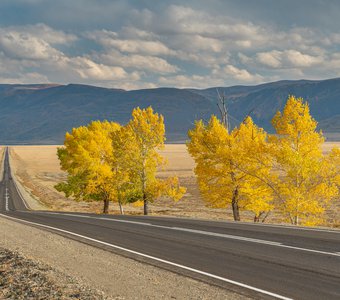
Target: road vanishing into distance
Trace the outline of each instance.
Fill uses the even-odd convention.
[[[223,222],[161,217],[124,216],[38,211],[31,211],[19,193],[11,176],[7,149],[5,155],[3,180],[0,185],[0,215],[4,217],[46,230],[128,257],[191,277],[255,299],[340,299],[340,231],[333,230],[269,225]]]

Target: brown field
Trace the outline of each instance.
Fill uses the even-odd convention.
[[[12,146],[10,151],[12,159],[12,169],[16,174],[18,178],[30,192],[34,197],[39,199],[47,208],[52,210],[93,212],[100,213],[102,208],[102,204],[97,202],[76,202],[66,197],[54,189],[55,184],[65,179],[66,174],[60,170],[59,163],[56,154],[56,150],[57,146]],[[179,177],[182,185],[187,186],[187,193],[180,201],[176,202],[165,199],[161,199],[152,204],[150,207],[152,215],[162,215],[188,217],[193,217],[207,219],[232,219],[232,214],[230,209],[215,209],[206,207],[199,193],[194,173],[194,162],[188,153],[184,144],[168,144],[162,152],[162,155],[167,158],[168,162],[167,167],[159,172],[160,177],[171,175],[175,175]],[[340,226],[340,199],[327,213],[327,225],[332,226]],[[142,208],[131,205],[125,205],[125,212],[128,214],[142,214]],[[283,222],[282,217],[274,212],[267,219],[268,222],[279,223]],[[336,146],[340,147],[340,143],[334,142],[324,143],[324,153],[329,152],[332,147]],[[252,215],[242,211],[242,220],[247,221],[252,220]],[[117,204],[111,204],[110,213],[118,214],[119,212]]]

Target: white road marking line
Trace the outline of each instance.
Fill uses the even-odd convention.
[[[240,222],[240,223],[248,225],[257,226],[267,227],[280,228],[284,228],[296,230],[308,231],[327,232],[331,233],[340,234],[340,230],[338,229],[331,229],[315,228],[311,228],[298,226],[288,225],[283,225],[265,224],[257,223],[251,224],[244,222]]]
[[[152,224],[151,223],[134,221],[124,220],[118,220],[110,218],[102,217],[96,217],[81,215],[64,213],[50,212],[39,212],[45,214],[59,215],[72,216],[81,218],[85,218],[102,220],[115,221],[115,222],[128,223],[141,225],[150,226],[156,226]]]
[[[340,257],[340,253],[338,252],[329,252],[318,250],[311,249],[305,248],[301,248],[299,247],[286,245],[282,244],[282,245],[279,246],[281,247],[288,248],[292,249],[305,251],[310,252],[322,254],[335,256]]]
[[[6,215],[0,214],[1,216],[18,221],[25,223],[42,227],[50,229],[64,233],[74,236],[82,238],[86,240],[98,243],[116,249],[120,250],[143,257],[176,267],[183,269],[212,278],[231,284],[251,290],[260,293],[274,297],[278,299],[287,300],[291,300],[293,299],[255,287],[239,282],[232,280],[203,271],[186,266],[166,260],[149,255],[126,248],[105,242],[98,240],[82,235],[65,230],[50,226],[28,221],[17,218],[11,217]]]
[[[241,224],[249,226],[254,226],[279,228],[284,228],[296,230],[311,231],[323,232],[327,232],[331,233],[340,234],[340,230],[338,229],[314,228],[297,226],[289,225],[283,225],[267,224],[255,223],[243,222],[239,222],[236,224]],[[225,224],[235,224],[235,223],[228,221],[226,221]],[[183,219],[187,220],[190,218],[185,218]],[[206,221],[208,220],[204,220],[202,221]]]
[[[258,239],[250,238],[239,236],[232,235],[226,234],[217,233],[204,231],[191,229],[178,227],[173,227],[168,229],[174,229],[174,230],[190,232],[200,234],[212,236],[223,237],[223,238],[234,239],[251,242],[264,244],[275,245],[281,245],[281,243],[277,242],[270,241]]]
[[[171,227],[159,225],[154,225],[150,223],[144,222],[138,222],[134,221],[111,219],[113,218],[97,217],[87,216],[74,214],[70,214],[50,212],[47,212],[43,214],[61,215],[99,220],[106,220],[115,222],[136,224],[139,225],[157,227],[172,230],[182,231],[205,235],[214,236],[230,239],[238,240],[274,246],[309,252],[327,255],[336,256],[340,257],[339,252],[330,252],[324,251],[305,248],[286,245],[279,242],[250,238],[240,236],[224,234],[206,231],[197,230],[193,229],[177,227]]]
[[[5,201],[5,210],[8,211],[9,211],[8,200],[9,198],[8,193],[8,189],[6,186]]]

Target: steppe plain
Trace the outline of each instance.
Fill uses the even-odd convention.
[[[66,178],[66,173],[60,170],[60,166],[56,153],[58,146],[11,146],[10,149],[12,168],[18,179],[33,197],[39,201],[47,209],[61,211],[95,212],[100,214],[102,207],[102,203],[98,202],[76,202],[67,198],[61,193],[57,192],[54,188],[54,185]],[[168,164],[163,170],[159,170],[158,176],[162,177],[172,175],[179,176],[181,184],[187,188],[187,192],[181,200],[176,202],[166,199],[160,199],[151,205],[151,215],[158,215],[184,217],[192,217],[204,219],[227,220],[232,220],[232,213],[230,209],[219,209],[207,207],[200,195],[196,181],[194,171],[195,163],[187,151],[185,144],[167,144],[161,154],[168,160]],[[340,198],[332,206],[326,215],[326,221],[325,225],[333,227],[340,227]],[[125,205],[124,209],[126,214],[142,214],[142,208],[131,205]],[[268,217],[267,222],[274,223],[284,223],[283,218],[275,211]],[[332,147],[340,147],[340,142],[327,142],[322,146],[325,153],[329,152]],[[112,203],[110,209],[110,213],[119,214],[119,209],[117,203]],[[242,211],[242,221],[252,221],[252,215]]]

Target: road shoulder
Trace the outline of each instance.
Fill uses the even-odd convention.
[[[3,247],[13,251],[17,251],[30,259],[46,264],[88,286],[99,290],[109,297],[119,297],[123,299],[214,299],[246,299],[246,297],[174,273],[127,258],[48,232],[0,217],[0,242]]]

